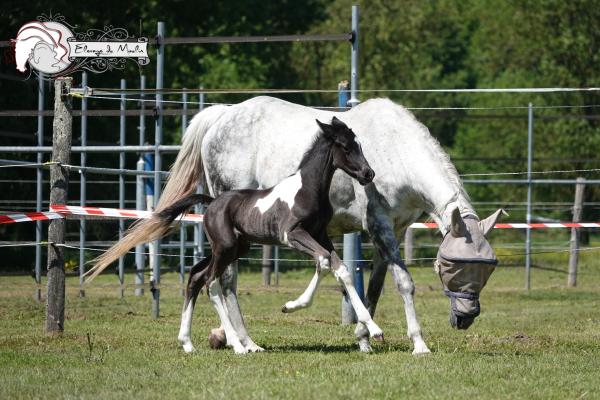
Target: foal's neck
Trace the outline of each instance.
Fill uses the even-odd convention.
[[[305,154],[300,164],[300,172],[303,178],[303,188],[307,188],[314,193],[318,194],[318,200],[326,199],[328,202],[331,183],[335,169],[333,162],[333,143],[328,140],[322,135],[320,135],[309,150]]]

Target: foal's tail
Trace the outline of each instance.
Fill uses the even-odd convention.
[[[163,221],[169,226],[179,215],[187,213],[191,207],[197,204],[201,204],[206,205],[210,204],[214,199],[213,197],[207,195],[201,194],[193,194],[185,197],[179,200],[157,213],[157,217]]]
[[[93,267],[86,273],[87,277],[86,282],[90,282],[114,261],[125,254],[136,245],[158,239],[166,234],[169,229],[170,222],[159,216],[160,212],[172,205],[179,200],[195,192],[202,175],[201,147],[204,136],[209,129],[221,116],[227,107],[219,105],[210,107],[199,113],[193,118],[184,135],[181,149],[177,156],[153,216],[149,219],[137,222],[131,226],[124,237],[100,256],[95,259]]]

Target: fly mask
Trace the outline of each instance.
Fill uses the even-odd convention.
[[[487,239],[487,235],[492,229],[503,210],[500,209],[481,222],[475,215],[468,215],[462,217],[457,207],[452,213],[450,230],[446,233],[438,252],[434,267],[440,278],[444,287],[444,294],[450,298],[450,323],[453,328],[462,329],[467,329],[480,313],[479,295],[497,265],[498,261],[494,252]]]

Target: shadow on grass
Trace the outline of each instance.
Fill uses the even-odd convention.
[[[321,344],[287,344],[281,345],[265,346],[265,350],[269,352],[306,352],[331,353],[359,353],[359,349],[357,344],[324,345]],[[413,349],[405,344],[400,343],[386,344],[373,343],[373,352],[369,354],[374,354],[396,352],[406,352],[410,353]]]

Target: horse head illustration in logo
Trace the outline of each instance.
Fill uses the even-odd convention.
[[[27,71],[26,62],[35,70],[48,74],[57,74],[67,69],[71,64],[69,57],[69,46],[67,40],[74,36],[70,29],[61,23],[52,21],[46,22],[33,21],[26,24],[19,30],[15,43],[15,54],[17,69],[22,72]]]

